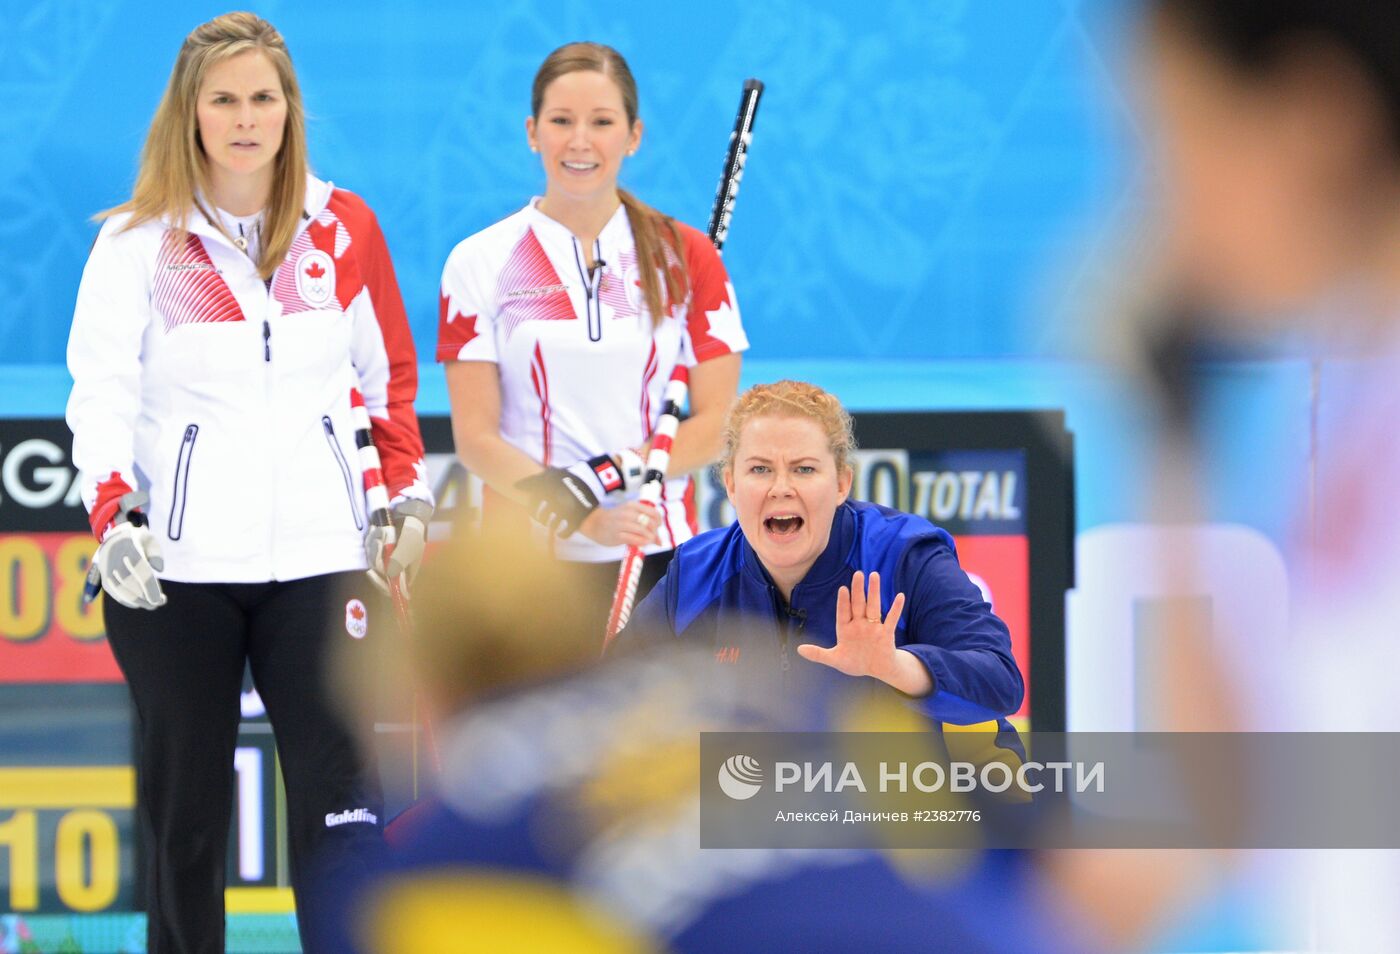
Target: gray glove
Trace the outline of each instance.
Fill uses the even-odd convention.
[[[124,606],[135,609],[153,610],[165,604],[166,600],[155,573],[163,569],[163,561],[155,537],[148,529],[145,515],[138,509],[147,503],[148,495],[144,492],[132,492],[121,497],[115,524],[106,534],[93,559],[94,571],[100,575],[101,586],[107,594]]]
[[[375,586],[387,594],[389,590],[388,581],[396,578],[405,596],[421,564],[425,551],[427,532],[433,513],[433,505],[409,497],[393,508],[394,527],[372,526],[365,537],[366,554],[369,562],[368,575]],[[384,554],[386,550],[392,550],[386,562]]]

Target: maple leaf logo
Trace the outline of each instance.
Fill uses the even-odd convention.
[[[447,333],[443,335],[444,340],[448,341],[454,346],[459,349],[478,336],[479,332],[476,326],[479,316],[475,314],[466,316],[458,312],[448,322]]]
[[[361,620],[366,616],[365,611],[360,605],[355,605],[350,608],[349,612],[352,618],[356,620]]]
[[[312,261],[309,266],[305,269],[305,273],[312,279],[320,279],[325,273],[325,269],[320,266],[319,262]]]

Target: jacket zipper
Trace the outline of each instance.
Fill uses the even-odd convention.
[[[790,607],[787,611],[788,623],[785,627],[782,650],[782,668],[785,678],[791,668],[790,655],[790,648],[793,631],[792,621],[796,620],[796,633],[799,643],[805,626],[806,616],[806,610],[792,610]]]
[[[184,512],[188,499],[188,490],[187,485],[193,450],[199,429],[197,424],[190,423],[184,430],[180,449],[178,454],[167,531],[168,538],[173,541],[181,539]]]
[[[263,280],[266,296],[264,302],[263,335],[265,371],[263,381],[264,412],[265,419],[273,414],[273,387],[274,383],[270,366],[271,356],[270,342],[271,332],[269,312],[280,315],[280,307],[272,291],[276,274],[289,266],[285,259],[273,274]],[[267,551],[271,556],[270,567],[273,577],[277,578],[278,567],[277,552],[277,497],[276,480],[270,482],[267,492],[267,511],[270,516],[267,526]],[[331,432],[330,438],[344,475],[349,472]],[[364,529],[351,491],[350,498],[352,511],[357,529]],[[310,221],[311,215],[303,209],[301,217],[303,223]],[[329,428],[329,418],[322,418],[325,425]]]
[[[352,515],[357,530],[364,530],[364,525],[356,499],[351,471],[336,438],[332,422],[330,416],[323,416],[322,421],[325,434],[329,445],[341,470],[344,481]]]
[[[797,621],[796,628],[799,635],[805,627],[806,610],[794,610],[782,600],[775,587],[769,586],[769,592],[777,611],[780,645],[780,671],[782,684],[786,685],[791,668],[791,651],[792,619]]]
[[[603,263],[599,260],[600,244],[595,241],[594,252],[595,267],[591,272],[585,268],[580,251],[580,244],[575,237],[573,241],[576,262],[584,287],[586,299],[586,317],[590,341],[598,342],[601,338],[601,304],[597,295],[597,287],[600,280]]]
[[[270,311],[275,305],[275,299],[271,292],[271,284],[265,282],[266,296],[263,303],[262,336],[264,349],[263,398],[261,413],[270,433],[274,426],[273,419],[275,414],[274,385],[270,343],[271,336]],[[277,541],[277,479],[268,480],[264,494],[268,519],[266,524],[268,564],[268,571],[274,579],[279,578],[279,565]],[[275,473],[267,446],[263,448],[265,473]],[[285,262],[279,265],[279,270],[286,266]]]

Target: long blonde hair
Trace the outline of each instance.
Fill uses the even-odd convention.
[[[198,93],[212,65],[252,49],[262,53],[276,69],[287,108],[282,144],[275,161],[273,180],[264,222],[258,270],[265,280],[271,277],[293,243],[304,208],[308,165],[303,102],[293,65],[283,38],[271,24],[250,12],[233,12],[214,18],[191,31],[182,45],[165,92],[151,123],[131,200],[97,214],[100,220],[121,213],[131,213],[128,229],[152,220],[168,220],[177,230],[186,231],[193,207],[216,222],[198,200],[210,190],[207,162],[200,139],[196,111]]]
[[[617,194],[627,213],[635,243],[643,297],[655,324],[659,325],[671,306],[685,301],[689,293],[689,278],[680,235],[672,218],[647,205],[620,187]],[[559,77],[576,71],[595,71],[611,78],[620,91],[630,128],[638,118],[639,100],[636,82],[624,58],[613,47],[591,42],[573,42],[560,47],[548,55],[536,73],[532,87],[531,114],[538,120],[546,88]]]

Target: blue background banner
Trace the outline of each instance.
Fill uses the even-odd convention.
[[[453,244],[514,210],[542,189],[543,173],[523,138],[533,72],[551,48],[584,37],[615,45],[630,60],[641,91],[645,143],[624,169],[624,183],[653,205],[702,228],[708,215],[743,78],[756,75],[768,84],[727,255],[757,356],[878,359],[1049,354],[1070,339],[1075,286],[1092,261],[1090,234],[1113,225],[1101,216],[1133,195],[1128,124],[1106,79],[1124,5],[1060,0],[951,0],[855,5],[833,2],[667,4],[551,2],[432,4],[349,1],[334,3],[252,3],[284,33],[297,66],[310,118],[311,157],[319,174],[363,195],[378,214],[388,239],[421,354],[434,339],[439,271]],[[185,33],[223,6],[108,2],[7,5],[0,17],[4,150],[0,150],[0,334],[7,364],[61,363],[78,279],[96,227],[88,217],[128,196],[145,132]]]

